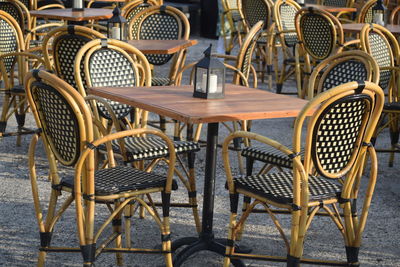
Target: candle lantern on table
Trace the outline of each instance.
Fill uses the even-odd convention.
[[[113,11],[113,16],[108,20],[107,25],[107,29],[108,37],[111,38],[121,40],[126,40],[126,29],[127,21],[121,14],[121,10],[117,7],[115,7]]]
[[[72,9],[74,11],[83,11],[84,9],[84,0],[73,0]]]
[[[219,60],[211,56],[211,46],[204,51],[204,58],[199,61],[195,66],[194,89],[193,97],[196,97],[208,99],[219,99],[224,98],[225,86],[225,67],[223,63]]]
[[[372,9],[373,17],[373,23],[375,23],[384,26],[387,24],[387,9],[384,4],[383,1],[384,0],[377,0],[376,4],[375,5]]]

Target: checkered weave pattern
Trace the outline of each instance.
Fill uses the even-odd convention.
[[[9,24],[4,20],[0,18],[0,54],[3,54],[17,51],[17,36],[15,31],[12,25]],[[4,62],[5,68],[7,73],[9,73],[15,61],[16,57],[6,57],[5,59],[4,57]]]
[[[95,194],[99,196],[105,195],[116,194],[124,192],[148,189],[160,187],[164,187],[166,182],[166,177],[158,175],[153,173],[149,173],[126,166],[119,166],[114,168],[102,169],[95,172]],[[73,177],[62,177],[60,184],[70,188],[74,188],[74,182]],[[177,184],[174,179],[172,188],[175,190],[177,189]]]
[[[130,87],[135,86],[135,73],[132,65],[128,59],[121,53],[115,50],[106,48],[98,50],[92,54],[89,60],[89,70],[91,82],[93,87],[115,86],[118,87]],[[118,119],[120,119],[128,115],[132,109],[131,106],[114,101],[108,100],[108,101],[116,115]],[[98,103],[100,114],[107,119],[111,119],[110,115],[102,103]]]
[[[393,66],[393,62],[391,60],[392,55],[392,51],[390,46],[382,36],[376,33],[372,32],[369,35],[369,40],[371,52],[372,57],[375,59],[377,63],[380,68],[385,67]],[[380,70],[380,80],[379,84],[383,90],[388,88],[391,77],[391,72],[388,70]]]
[[[238,177],[234,179],[235,187],[249,191],[264,198],[266,198],[279,203],[285,204],[289,204],[293,203],[293,175],[292,171],[284,171],[286,172],[269,173],[269,174]],[[338,197],[341,192],[341,187],[333,181],[329,181],[323,178],[309,175],[308,179],[309,189],[309,201],[318,201]]]
[[[322,91],[324,91],[345,83],[353,81],[363,81],[367,80],[367,71],[366,67],[362,62],[354,60],[348,60],[338,64],[331,69],[330,69],[329,73],[326,74],[325,79],[322,84]]]
[[[55,58],[54,62],[56,66],[57,75],[72,86],[72,87],[77,88],[74,75],[74,64],[75,58],[80,48],[90,41],[90,39],[79,35],[64,34],[55,40],[54,39],[53,50],[54,48]],[[81,69],[81,77],[83,82],[84,88],[87,88],[86,84],[83,62],[80,67]]]
[[[318,166],[319,163],[324,172],[337,173],[344,169],[348,164],[350,159],[353,154],[358,152],[357,141],[362,133],[361,124],[368,107],[369,98],[362,95],[352,95],[344,98],[333,103],[326,109],[323,112],[315,124],[313,133],[312,158],[317,171],[321,171]]]
[[[69,104],[63,96],[53,88],[43,83],[35,82],[32,85],[32,94],[34,98],[46,138],[50,144],[55,155],[64,165],[71,166],[78,160],[80,153],[80,141],[78,124],[76,116]]]
[[[257,44],[257,40],[259,39],[262,32],[261,30],[254,35],[251,41],[245,51],[244,55],[244,59],[242,65],[243,66],[238,66],[240,70],[244,75],[247,79],[248,78],[250,71],[251,62],[252,58],[252,53],[254,50],[255,45]]]
[[[126,16],[126,18],[129,23],[133,23],[132,28],[132,35],[135,39],[136,38],[138,31],[139,27],[139,23],[142,19],[145,16],[143,15],[138,18],[133,22],[130,21],[139,13],[150,6],[151,5],[147,4],[144,3],[132,9]]]
[[[286,4],[282,4],[280,7],[280,14],[282,26],[284,31],[295,31],[295,21],[294,23],[295,14],[297,13],[297,9],[293,6]],[[290,33],[285,33],[284,36],[285,40],[285,44],[289,47],[294,47],[298,41],[296,32],[292,32]]]
[[[20,2],[24,4],[29,10],[31,9],[30,6],[30,1],[28,0],[20,0]]]
[[[168,14],[156,13],[149,16],[142,21],[139,34],[140,38],[138,39],[149,40],[174,40],[181,39],[182,36],[179,36],[179,23],[176,18]],[[146,55],[147,58],[150,64],[157,65],[162,65],[167,63],[171,59],[173,55]]]
[[[318,14],[310,13],[306,13],[301,17],[300,21],[301,29],[301,33],[303,37],[304,46],[308,53],[313,57],[319,60],[322,60],[330,56],[335,46],[334,39],[334,31],[328,20],[324,17]]]
[[[346,7],[347,5],[347,0],[325,0],[324,3],[325,6],[329,6],[342,7]]]
[[[21,28],[25,27],[24,26],[24,20],[23,16],[16,5],[17,4],[15,4],[11,2],[0,2],[0,10],[2,10],[8,13],[9,14],[17,21]]]
[[[159,158],[166,157],[169,155],[167,146],[163,140],[159,138],[155,137],[125,137],[124,140],[127,157],[127,161],[130,162],[141,160],[146,160]],[[181,154],[191,152],[196,152],[200,150],[200,146],[197,142],[191,141],[173,141],[176,153]],[[118,140],[113,140],[112,143],[114,153],[122,154],[119,145]],[[106,147],[101,145],[100,150],[102,151],[106,151]]]
[[[372,4],[366,11],[364,19],[364,21],[362,22],[367,23],[373,23],[373,7],[377,4]]]
[[[171,79],[167,77],[152,77],[152,86],[161,86],[170,85],[171,81]]]
[[[256,146],[252,147],[247,147],[242,150],[242,156],[244,157],[251,158],[255,160],[274,165],[279,166],[283,168],[293,168],[293,160],[289,158],[289,156],[279,150],[276,149],[272,147],[265,147]],[[302,159],[304,155],[304,151],[302,149],[301,154]]]
[[[268,7],[264,1],[262,0],[242,0],[242,11],[244,15],[245,19],[249,25],[249,27],[253,27],[259,20],[266,22],[270,15],[269,12]]]

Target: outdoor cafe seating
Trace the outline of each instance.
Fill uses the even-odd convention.
[[[215,252],[217,266],[245,266],[250,263],[268,261],[289,266],[314,265],[359,266],[364,261],[363,238],[375,229],[368,228],[368,213],[374,211],[374,189],[379,186],[381,166],[388,167],[380,155],[387,153],[390,167],[396,168],[395,154],[399,152],[399,76],[400,48],[399,3],[391,0],[348,1],[260,0],[221,0],[220,32],[226,54],[215,53],[217,40],[206,40],[190,31],[199,25],[204,36],[203,22],[209,0],[200,0],[202,20],[198,21],[188,18],[189,14],[156,0],[74,0],[68,1],[0,0],[0,142],[12,140],[19,149],[26,149],[26,172],[30,182],[32,212],[37,225],[28,230],[40,234],[34,239],[37,258],[28,260],[42,267],[59,260],[54,254],[68,253],[83,266],[94,266],[99,259],[114,254],[108,265],[147,266],[142,260],[131,262],[125,254],[149,254],[161,258],[159,264],[178,267],[189,261],[204,266],[201,250]],[[333,239],[342,239],[343,250],[336,253],[336,258],[314,257],[319,231],[310,232],[310,227],[318,217]],[[278,253],[260,253],[260,246],[252,243],[252,234],[263,242],[271,242],[269,224],[276,228],[283,249]],[[277,142],[265,131],[252,125],[268,124],[283,137]],[[291,118],[291,131],[281,132],[277,121]],[[63,227],[66,220],[76,234],[75,241]],[[221,180],[225,183],[224,197],[216,186]],[[148,233],[156,228],[160,238],[155,241]],[[185,213],[185,226],[174,219]],[[261,220],[254,223],[252,214],[260,214]],[[261,233],[252,232],[262,226],[266,226]]]

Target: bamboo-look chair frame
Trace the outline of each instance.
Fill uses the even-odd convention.
[[[400,101],[399,96],[400,80],[398,76],[400,72],[398,65],[400,61],[400,47],[398,42],[394,35],[384,27],[376,24],[367,24],[362,29],[360,35],[361,49],[369,54],[373,57],[378,57],[378,53],[382,53],[384,46],[378,51],[372,51],[369,36],[372,34],[377,34],[385,44],[387,52],[388,62],[384,62],[383,66],[379,61],[378,63],[381,73],[381,82],[385,82],[382,78],[383,77],[382,72],[389,72],[390,76],[387,82],[387,88],[382,88],[386,90],[387,96],[386,103],[382,113],[381,122],[383,122],[386,116],[389,119],[384,123],[380,123],[374,136],[374,142],[377,137],[385,128],[389,127],[390,131],[391,147],[390,149],[377,149],[378,152],[390,152],[389,165],[392,168],[394,160],[394,153],[400,151],[397,145],[399,138],[399,127],[400,111],[398,108],[391,108],[391,104],[396,107]],[[377,62],[380,59],[376,58]],[[384,87],[385,83],[381,86]]]
[[[295,19],[295,23],[298,41],[296,48],[296,68],[295,66],[298,94],[299,97],[304,98],[305,96],[308,80],[312,70],[312,66],[334,54],[341,52],[345,46],[353,44],[359,41],[350,41],[345,44],[344,33],[340,21],[334,16],[328,12],[323,10],[318,9],[312,8],[303,8],[296,13]],[[303,23],[306,18],[315,16],[318,16],[325,24],[329,28],[330,34],[329,38],[330,43],[329,47],[325,47],[323,53],[319,54],[316,53],[316,48],[308,46],[313,43],[317,42],[317,40],[313,40],[312,42],[308,43],[306,39],[311,34],[305,32]],[[303,71],[301,70],[300,57],[301,56],[303,57],[304,61]],[[321,42],[325,45],[325,40],[318,40]],[[304,79],[302,76],[303,73]]]
[[[392,24],[399,25],[400,23],[400,6],[398,6],[394,8],[391,13],[389,19],[389,23]]]
[[[66,79],[65,74],[61,73],[61,67],[59,61],[59,53],[57,44],[59,39],[68,34],[73,33],[74,36],[79,36],[90,40],[98,38],[106,38],[106,36],[94,30],[90,29],[86,27],[75,25],[66,25],[61,27],[53,29],[47,34],[43,40],[42,51],[43,49],[43,57],[45,61],[45,66],[47,70],[54,70],[57,76],[71,84],[71,86],[76,87],[75,83],[75,79]],[[73,76],[73,72],[69,75]]]
[[[139,50],[125,42],[112,39],[97,39],[88,43],[79,50],[75,60],[75,73],[76,83],[78,86],[78,90],[81,95],[86,96],[85,88],[83,84],[81,72],[79,67],[84,61],[84,69],[87,87],[92,87],[91,75],[89,71],[89,61],[93,53],[104,47],[117,51],[125,56],[130,62],[133,68],[136,72],[136,84],[133,86],[140,86],[151,87],[151,73],[150,66],[145,56]],[[192,210],[197,231],[200,232],[201,226],[197,207],[196,190],[196,180],[193,162],[194,158],[192,154],[188,159],[189,163],[189,169],[186,169],[181,158],[177,156],[178,161],[184,173],[179,171],[176,167],[174,169],[175,173],[187,190],[189,195],[189,199],[188,203],[171,203],[171,206],[182,207],[190,207]],[[106,108],[111,117],[116,130],[120,131],[128,129],[143,128],[147,127],[148,112],[144,110],[135,108],[134,123],[123,125],[117,118],[108,102],[98,97],[90,96],[90,98],[102,103]],[[151,172],[161,160],[165,161],[165,156],[158,156],[150,161],[144,169]],[[120,139],[119,146],[124,162],[131,162],[128,155],[124,142]],[[92,109],[97,118],[100,118],[96,104],[92,102]],[[108,127],[108,132],[111,130]],[[199,139],[194,139],[195,142]]]
[[[122,9],[123,16],[127,19],[128,23],[128,24],[134,19],[137,14],[146,9],[152,6],[158,6],[159,4],[154,0],[145,0],[147,1],[141,0],[133,0],[135,1],[131,1],[125,5]],[[137,33],[140,19],[135,19],[132,26],[128,27],[131,29],[132,35],[136,35],[134,34]]]
[[[222,7],[223,11],[220,16],[222,37],[224,38],[224,43],[225,53],[229,56],[234,46],[235,48],[236,43],[241,46],[244,33],[246,33],[243,23],[243,19],[242,15],[239,11],[238,4],[238,0],[221,0]],[[228,23],[229,27],[229,30],[225,27],[228,26],[224,23]]]
[[[298,11],[302,8],[293,0],[277,0],[273,6],[273,19],[275,24],[276,30],[274,37],[270,39],[269,49],[270,59],[268,65],[271,70],[273,64],[275,70],[276,90],[277,93],[281,93],[284,81],[286,81],[294,72],[294,63],[295,55],[290,50],[287,44],[286,37],[292,35],[290,34],[296,35],[296,32],[294,20],[294,15],[293,18],[293,26],[287,21],[290,19],[282,17],[281,10],[282,7],[290,8],[294,10]],[[278,47],[280,47],[282,51],[282,65],[283,66],[279,67],[278,60]],[[288,26],[292,26],[294,28],[288,28]],[[279,41],[279,46],[275,44]],[[287,70],[288,66],[291,69]]]
[[[375,5],[377,1],[378,0],[369,0],[362,6],[358,14],[357,19],[357,23],[373,23],[373,18],[372,9]],[[387,7],[388,0],[384,0],[383,2]]]
[[[1,1],[4,3],[8,3],[13,6],[14,10],[17,14],[8,13],[15,19],[18,22],[22,32],[24,34],[30,30],[32,21],[31,18],[28,8],[21,2],[18,0],[5,0]]]
[[[30,134],[32,131],[24,127],[25,121],[25,117],[28,107],[26,101],[25,94],[21,87],[20,89],[15,87],[23,85],[23,77],[30,67],[34,66],[39,67],[43,60],[39,57],[33,54],[27,53],[25,49],[24,38],[19,24],[11,15],[4,11],[0,11],[0,18],[10,29],[15,39],[15,49],[11,46],[7,51],[4,45],[0,55],[0,76],[4,82],[4,91],[5,95],[3,100],[2,109],[0,120],[0,136],[4,136],[17,135],[16,145],[20,147],[22,134]],[[5,133],[8,119],[15,113],[18,128],[16,132]],[[33,63],[28,62],[28,59],[33,59]],[[15,83],[15,77],[18,84],[17,86]]]
[[[222,152],[231,202],[230,224],[228,230],[228,241],[224,266],[229,266],[230,257],[287,262],[287,266],[300,266],[300,262],[305,263],[343,266],[358,265],[358,253],[361,242],[361,236],[366,224],[368,212],[377,178],[377,159],[375,151],[370,142],[384,104],[384,95],[382,89],[376,84],[369,82],[350,82],[322,93],[309,102],[303,109],[295,122],[293,138],[293,148],[291,149],[271,139],[255,133],[245,132],[236,132],[230,135],[225,139]],[[279,150],[289,156],[293,154],[293,203],[284,204],[235,186],[231,170],[228,147],[234,138],[247,138],[258,141]],[[314,127],[323,111],[331,104],[340,99],[361,94],[369,97],[369,104],[360,126],[362,130],[356,141],[356,147],[346,165],[335,173],[327,172],[316,162],[312,158],[313,135],[309,133],[306,137],[304,163],[300,159],[299,154],[302,148],[302,127],[308,117],[308,132],[314,131]],[[287,257],[236,253],[234,249],[234,241],[238,232],[253,209],[258,204],[262,205],[268,212],[284,241],[287,248]],[[314,216],[321,208],[325,209],[341,233],[345,241],[347,262],[338,262],[303,258],[303,244],[306,232]],[[308,188],[309,174],[315,173],[315,167],[321,175],[331,179],[338,179],[342,176],[342,188],[340,196],[319,200],[309,201],[309,192]],[[357,200],[362,171],[367,154],[371,167],[368,184],[361,213],[359,217],[352,211],[352,202],[347,200]],[[290,240],[286,236],[277,219],[272,212],[270,205],[287,210],[291,213],[292,218]],[[255,199],[237,221],[238,193]],[[343,217],[339,212],[337,204],[343,209]],[[333,210],[327,206],[332,205]],[[314,114],[309,118],[310,113]]]
[[[93,266],[95,258],[102,252],[112,252],[117,253],[117,264],[122,265],[121,253],[125,252],[134,253],[165,253],[166,266],[172,266],[169,218],[169,200],[172,187],[173,171],[173,166],[175,162],[175,154],[173,145],[169,138],[159,131],[144,129],[135,129],[111,134],[95,140],[93,132],[94,125],[99,125],[92,119],[92,115],[82,96],[71,86],[54,75],[44,71],[34,71],[26,76],[27,95],[37,124],[42,131],[33,136],[29,151],[29,165],[33,197],[38,224],[41,235],[41,240],[42,247],[39,253],[38,266],[44,266],[46,253],[63,251],[76,252],[82,252],[84,262],[84,266]],[[141,135],[145,134],[159,136],[169,148],[168,169],[164,186],[125,191],[104,195],[95,194],[95,163],[94,148],[103,144],[107,145],[109,164],[109,168],[114,168],[116,165],[110,144],[112,140],[134,135]],[[52,87],[68,102],[76,117],[79,129],[80,141],[78,145],[80,158],[75,162],[67,162],[60,156],[46,133],[46,124],[42,122],[40,112],[30,89],[35,81],[44,83]],[[113,221],[121,219],[122,211],[131,201],[137,201],[143,205],[154,218],[161,231],[162,241],[161,249],[149,249],[123,248],[121,240],[121,225],[113,225],[114,233],[102,244],[96,245],[105,227]],[[50,166],[52,190],[47,217],[43,217],[36,176],[34,154],[37,142],[42,137]],[[77,227],[80,247],[56,247],[50,246],[51,236],[55,225],[61,216],[75,199]],[[75,169],[74,185],[72,189],[61,185],[57,170],[57,162],[67,165],[72,165]],[[165,203],[162,220],[153,207],[149,206],[142,199],[140,195],[161,192]],[[95,233],[95,203],[107,203],[111,214]],[[71,193],[63,205],[57,210],[57,199],[61,191]],[[114,239],[117,247],[111,248],[107,247]]]
[[[355,0],[320,0],[316,2],[321,5],[331,6],[344,7],[353,7],[355,2]],[[351,21],[350,17],[349,16],[353,12],[344,11],[342,11],[335,14],[335,15],[341,22],[343,18],[345,20],[342,21],[346,22],[347,20],[347,22]],[[342,18],[345,14],[346,17]]]

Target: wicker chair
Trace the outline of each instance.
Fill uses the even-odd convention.
[[[4,1],[0,1],[0,10],[2,10],[10,14],[18,23],[23,33],[24,35],[26,31],[30,30],[31,20],[30,14],[28,9],[23,3],[18,0],[2,0]]]
[[[301,7],[293,0],[277,0],[273,7],[273,17],[276,27],[276,33],[269,46],[270,61],[267,68],[272,68],[272,58],[273,60],[276,76],[276,93],[282,93],[283,84],[294,72],[295,61],[294,48],[298,41],[295,26],[295,20],[294,22],[295,15]],[[278,47],[280,47],[282,51],[282,66],[279,66],[278,61]],[[275,44],[279,41],[279,46]]]
[[[373,24],[367,24],[362,30],[360,34],[361,48],[372,56],[378,63],[380,71],[380,81],[379,85],[387,92],[387,99],[383,111],[381,121],[374,136],[374,142],[377,137],[385,128],[389,127],[391,143],[391,149],[377,149],[378,152],[390,152],[389,166],[393,166],[394,156],[394,152],[400,152],[398,144],[399,138],[399,124],[400,102],[398,93],[399,87],[398,80],[397,80],[400,69],[397,64],[400,62],[400,50],[399,45],[395,37],[385,28],[379,25]],[[384,118],[388,118],[386,122]]]
[[[231,258],[239,258],[287,262],[287,266],[293,267],[305,263],[344,266],[359,266],[358,253],[377,177],[377,159],[375,151],[370,142],[382,110],[384,99],[383,91],[378,85],[368,82],[352,82],[338,86],[318,95],[305,106],[295,122],[293,138],[293,148],[291,149],[273,140],[255,133],[243,132],[236,132],[226,138],[223,145],[223,156],[231,204],[231,214],[224,266],[229,266]],[[249,138],[273,147],[293,159],[293,171],[257,175],[233,177],[229,159],[228,145],[235,138]],[[252,254],[236,253],[234,246],[237,234],[256,205],[261,205],[267,211],[278,230],[287,248],[287,257]],[[345,241],[347,262],[337,262],[320,259],[303,259],[303,245],[307,231],[314,216],[322,212],[332,219]],[[290,238],[286,234],[275,215],[279,211],[287,211],[291,216]],[[364,174],[368,186],[363,197],[359,189],[364,163],[368,157],[371,164],[370,172]],[[255,199],[237,220],[239,194]],[[303,126],[308,121],[305,147],[301,141]],[[357,216],[356,198],[363,199],[361,215]],[[304,147],[304,161],[300,160],[299,154]],[[274,212],[271,207],[278,207],[278,211]],[[339,207],[343,209],[343,213],[339,213]]]
[[[298,92],[298,96],[304,98],[305,96],[308,78],[312,71],[312,66],[317,64],[323,60],[334,54],[342,51],[345,46],[355,43],[355,41],[351,41],[345,44],[343,30],[338,19],[327,11],[311,8],[303,8],[296,14],[295,18],[296,30],[299,43],[297,47],[296,60],[296,73]],[[303,70],[301,70],[300,60],[300,56],[302,56],[304,60]]]
[[[28,108],[23,87],[23,77],[30,67],[39,67],[44,61],[38,56],[25,52],[24,38],[18,22],[9,14],[3,11],[0,11],[0,20],[1,24],[0,29],[0,75],[4,84],[4,96],[2,106],[2,111],[0,119],[0,136],[8,136],[17,135],[17,146],[21,145],[21,134],[29,134],[33,131],[24,127],[26,112]],[[17,132],[6,132],[7,123],[12,115],[15,115],[17,123]],[[34,62],[27,62],[33,58]]]
[[[392,11],[390,15],[389,22],[391,24],[399,25],[400,23],[400,6],[396,6],[398,7],[395,7]]]
[[[243,18],[238,8],[238,1],[234,0],[221,0],[222,6],[223,11],[221,15],[221,32],[224,39],[225,54],[230,55],[232,50],[237,43],[241,46],[244,29],[243,28]]]
[[[264,79],[265,67],[269,61],[268,46],[271,42],[269,39],[273,37],[275,25],[273,25],[271,19],[272,9],[273,3],[268,0],[239,0],[238,3],[239,13],[244,17],[243,24],[247,33],[257,22],[262,21],[264,22],[264,26],[265,32],[264,31],[259,39],[258,38],[256,49],[256,62],[258,65],[258,69],[257,71],[261,73],[261,80],[263,83]],[[272,81],[271,70],[269,67],[267,70],[268,82],[269,88],[272,88]]]
[[[30,145],[29,156],[30,176],[35,210],[40,233],[40,246],[38,262],[38,266],[44,266],[47,252],[82,252],[84,266],[93,266],[96,257],[103,252],[114,252],[117,256],[117,264],[122,265],[122,258],[121,253],[143,253],[144,249],[137,249],[122,246],[122,239],[123,231],[120,223],[124,208],[132,202],[141,203],[152,215],[161,232],[162,245],[160,249],[145,249],[154,253],[161,253],[165,255],[166,266],[172,266],[169,218],[169,202],[171,190],[175,185],[173,179],[173,166],[175,162],[175,155],[173,145],[167,136],[158,131],[142,129],[138,129],[115,133],[98,139],[94,139],[94,127],[101,124],[92,119],[91,113],[82,96],[71,86],[54,75],[44,71],[35,70],[26,77],[26,84],[27,96],[39,130],[33,137]],[[117,166],[110,144],[113,140],[140,134],[153,135],[164,141],[169,150],[168,167],[165,175],[146,172],[126,166]],[[62,215],[67,216],[65,212],[74,201],[76,210],[77,231],[80,243],[73,247],[65,247],[55,246],[51,243],[57,223]],[[36,170],[35,150],[39,138],[43,139],[51,173],[48,209],[44,214],[42,211],[42,197],[38,185]],[[161,192],[163,203],[163,218],[160,218],[154,207],[147,204],[140,198],[144,194],[151,194]],[[100,169],[95,169],[95,149],[104,144],[109,148],[107,156],[109,161],[108,168]],[[105,220],[101,222],[98,215],[99,211],[95,209],[98,204],[107,204],[110,214]],[[71,177],[58,171],[59,165],[71,168]],[[65,200],[61,205],[57,205],[61,193],[66,196]],[[112,229],[111,234],[106,234],[105,227],[112,223]],[[110,245],[114,240],[115,246]]]
[[[76,56],[75,65],[75,76],[79,91],[81,95],[86,96],[85,88],[82,79],[81,71],[79,67],[83,62],[87,87],[116,86],[122,87],[137,86],[151,86],[151,76],[150,67],[144,55],[139,51],[133,47],[121,41],[110,39],[98,39],[90,42],[83,46]],[[139,163],[146,160],[150,161],[145,170],[151,171],[160,161],[165,161],[168,155],[168,149],[159,139],[147,137],[127,137],[122,144],[117,142],[113,143],[114,152],[122,156],[125,163]],[[173,141],[179,164],[184,173],[175,168],[175,172],[180,179],[187,190],[189,199],[187,203],[171,203],[171,206],[192,208],[196,228],[200,233],[200,222],[197,205],[196,194],[196,182],[194,168],[195,152],[199,151],[200,147],[197,142],[191,141]],[[130,112],[131,107],[123,105],[117,102],[102,99],[95,97],[90,97],[102,105],[93,106],[94,113],[98,112],[101,117],[112,120],[118,131],[130,128],[146,128],[147,112],[135,108],[135,120],[133,124],[129,124],[121,125],[119,120]],[[188,169],[183,163],[182,156],[187,154],[188,162]]]
[[[373,8],[375,5],[377,1],[378,0],[370,0],[365,3],[364,4],[358,14],[357,21],[359,23],[373,23]],[[383,1],[383,2],[387,7],[387,2],[389,1]]]

